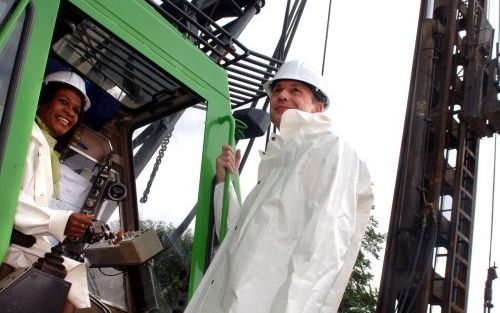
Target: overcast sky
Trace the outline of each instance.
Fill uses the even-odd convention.
[[[380,223],[380,232],[387,232],[393,194],[407,100],[420,1],[416,0],[388,0],[378,1],[360,0],[340,1],[332,1],[332,15],[330,23],[328,47],[325,70],[332,106],[329,112],[334,122],[334,128],[341,136],[353,145],[368,164],[375,187],[375,217]],[[468,312],[482,312],[484,284],[488,265],[493,162],[493,138],[482,139],[480,154],[480,162],[476,212],[475,240]],[[287,59],[304,59],[321,70],[328,5],[328,0],[315,0],[308,2],[291,50]],[[251,49],[271,55],[278,37],[286,0],[267,1],[260,14],[255,17],[240,38],[241,42]],[[243,173],[243,190],[247,193],[256,181],[257,148],[253,150],[253,164],[248,164]],[[500,285],[497,280],[494,284],[494,304],[500,308]],[[494,27],[498,26],[498,0],[491,2],[490,12],[496,12]],[[500,251],[494,245],[492,261],[500,262]],[[382,265],[381,261],[374,270],[378,287]],[[500,213],[496,212],[496,227],[500,227]],[[498,231],[494,235],[498,246],[500,235]],[[263,142],[258,148],[263,149]]]

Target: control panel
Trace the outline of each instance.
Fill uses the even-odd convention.
[[[142,231],[136,231],[126,232],[122,234],[119,231],[114,238],[101,241],[90,245],[84,250],[84,254],[89,263],[90,267],[119,267],[135,265],[140,265],[159,253],[163,248],[154,228]]]

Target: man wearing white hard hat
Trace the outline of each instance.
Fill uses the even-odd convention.
[[[82,121],[83,114],[90,106],[90,101],[86,94],[85,84],[82,78],[75,73],[68,71],[63,71],[50,74],[45,77],[41,92],[37,114],[33,128],[23,176],[18,204],[16,211],[14,228],[23,234],[35,236],[36,241],[33,245],[28,247],[12,243],[4,262],[13,268],[28,267],[51,250],[51,246],[46,236],[50,235],[62,242],[66,237],[80,238],[92,223],[92,216],[66,211],[50,209],[49,205],[51,198],[58,195],[59,159],[58,146],[66,146],[75,129]],[[67,271],[66,280],[72,283],[69,293],[67,307],[71,311],[73,306],[77,308],[83,308],[90,307],[86,275],[85,265],[79,262],[65,258],[63,263]]]
[[[309,65],[300,61],[291,61],[283,64],[273,79],[265,83],[264,87],[270,98],[270,115],[273,122],[279,129],[279,134],[273,134],[265,152],[261,152],[257,184],[240,208],[235,193],[232,188],[227,224],[228,233],[208,269],[185,312],[190,313],[208,312],[213,313],[328,313],[337,311],[357,256],[373,203],[372,185],[366,166],[357,156],[354,150],[330,130],[331,121],[323,111],[330,105],[324,78]],[[239,150],[235,156],[231,147],[224,145],[222,154],[217,159],[217,183],[214,193],[214,204],[217,231],[221,216],[223,182],[225,171],[235,172],[239,165]]]

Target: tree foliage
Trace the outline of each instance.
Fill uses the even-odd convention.
[[[189,270],[193,240],[192,232],[188,231],[178,238],[174,238],[175,226],[164,222],[148,220],[141,222],[141,228],[145,229],[154,228],[163,246],[168,248],[154,258],[154,269],[158,286],[163,302],[167,303],[173,312],[182,312],[187,302],[187,293],[189,281]],[[371,268],[370,258],[379,259],[382,246],[385,236],[377,232],[378,221],[371,217],[349,282],[345,291],[338,313],[358,313],[375,312],[378,292],[371,287],[373,276],[370,272]]]
[[[338,310],[339,313],[360,313],[375,312],[378,292],[371,287],[372,280],[374,276],[370,273],[371,265],[370,257],[379,260],[382,246],[386,236],[377,232],[378,223],[371,215],[365,235],[362,242],[360,251],[357,257],[353,271],[349,282],[346,288],[342,301]]]
[[[157,287],[160,291],[161,301],[165,303],[171,308],[172,312],[182,312],[187,303],[187,297],[189,282],[189,275],[193,242],[193,236],[190,230],[187,231],[178,238],[174,234],[176,229],[174,225],[159,221],[146,220],[141,222],[141,228],[145,229],[154,228],[164,249],[161,253],[155,256],[153,268],[155,275]]]

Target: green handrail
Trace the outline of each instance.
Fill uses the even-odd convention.
[[[229,207],[229,190],[231,182],[231,174],[229,170],[226,170],[225,177],[223,198],[221,220],[219,238],[221,244],[224,239],[227,232],[227,219]],[[233,116],[227,115],[229,116],[222,117],[218,120],[220,124],[225,123],[223,122],[228,122],[230,126],[229,133],[228,144],[234,147],[235,145],[235,122]],[[238,201],[242,204],[240,199],[238,196]],[[237,175],[237,173],[234,174]]]

